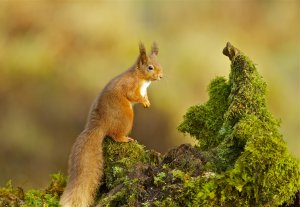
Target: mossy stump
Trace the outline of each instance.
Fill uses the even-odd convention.
[[[279,132],[279,121],[275,119],[267,109],[265,97],[266,91],[266,84],[263,79],[259,74],[253,62],[239,50],[228,43],[222,52],[231,59],[231,70],[228,81],[222,77],[218,77],[212,81],[209,87],[209,99],[207,103],[191,107],[185,116],[183,123],[179,125],[179,130],[185,133],[188,133],[199,141],[197,146],[207,155],[208,163],[206,167],[217,173],[215,177],[202,185],[209,185],[208,193],[202,191],[201,182],[194,190],[202,195],[200,198],[196,196],[193,204],[197,206],[211,205],[216,206],[276,206],[281,205],[285,202],[292,203],[295,194],[300,188],[300,173],[299,160],[293,158],[288,151],[287,146]],[[214,195],[209,197],[209,193]]]

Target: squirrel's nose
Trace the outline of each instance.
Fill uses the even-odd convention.
[[[159,79],[162,79],[163,78],[163,74],[160,74],[159,77]]]

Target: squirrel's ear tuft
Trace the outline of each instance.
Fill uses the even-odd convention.
[[[140,41],[139,46],[140,54],[145,53],[146,55],[146,50],[144,44],[141,42]]]
[[[158,46],[156,42],[153,42],[151,53],[157,55],[158,55],[159,50]]]
[[[141,41],[139,45],[140,55],[140,61],[143,63],[147,62],[147,59],[146,50],[144,45]]]

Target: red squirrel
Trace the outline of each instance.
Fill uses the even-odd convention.
[[[103,166],[104,162],[102,150],[102,142],[107,135],[117,142],[126,142],[134,140],[126,135],[132,130],[133,120],[133,104],[140,103],[146,108],[150,107],[150,103],[147,94],[147,89],[152,81],[159,80],[163,77],[163,73],[161,65],[157,62],[158,48],[157,43],[153,43],[151,54],[147,55],[144,45],[140,42],[139,49],[139,56],[135,64],[126,71],[113,79],[108,83],[99,95],[91,107],[84,130],[81,133],[77,138],[72,148],[69,158],[69,180],[67,185],[60,200],[61,207],[87,207],[93,205],[95,195],[103,175]]]

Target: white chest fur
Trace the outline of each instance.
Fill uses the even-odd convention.
[[[145,97],[147,93],[147,89],[151,83],[151,81],[144,81],[141,86],[140,89],[140,93],[142,97]]]

